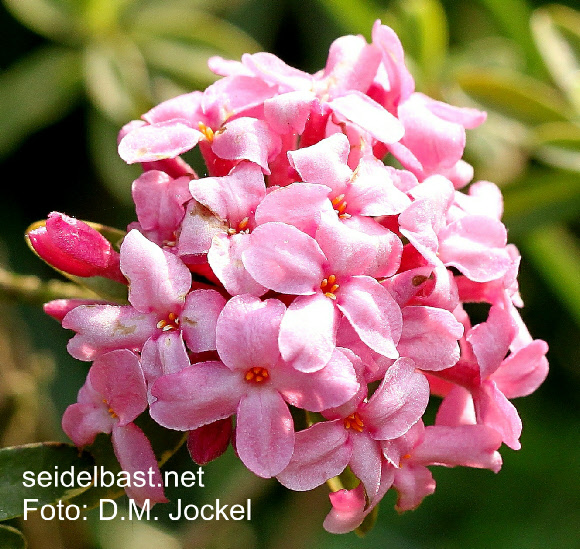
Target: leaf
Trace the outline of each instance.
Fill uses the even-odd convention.
[[[78,28],[70,12],[63,8],[62,3],[52,0],[3,0],[4,5],[12,14],[17,19],[25,26],[37,33],[49,38],[68,43],[76,43],[78,35]]]
[[[547,67],[551,74],[554,81],[568,97],[578,113],[580,113],[580,60],[571,42],[566,39],[562,32],[562,25],[565,25],[564,29],[573,33],[580,41],[580,13],[563,6],[552,6],[536,10],[532,15],[531,26],[536,45],[545,62]]]
[[[116,302],[122,304],[128,303],[127,298],[128,293],[127,286],[119,282],[99,276],[89,277],[80,277],[65,272],[58,269],[46,261],[39,255],[31,244],[27,235],[31,231],[46,225],[46,220],[42,220],[34,223],[27,228],[25,232],[25,239],[29,247],[35,254],[52,268],[63,276],[94,293],[96,298],[100,298]],[[121,242],[126,233],[117,229],[93,222],[83,221],[103,235],[113,246],[115,249],[119,250]]]
[[[361,34],[367,38],[370,38],[370,31],[374,22],[379,17],[379,13],[376,3],[368,0],[319,0],[320,2],[327,11],[346,31]]]
[[[572,315],[580,327],[580,284],[578,284],[578,273],[580,273],[580,242],[563,225],[554,225],[546,227],[542,227],[530,234],[522,243],[523,250]]]
[[[151,443],[160,467],[168,461],[182,445],[187,438],[187,434],[179,431],[170,430],[162,427],[153,421],[146,411],[135,422],[143,431]],[[94,458],[98,471],[102,468],[116,476],[121,469],[115,455],[109,435],[99,434],[92,445],[86,449]],[[74,499],[73,503],[87,509],[97,507],[101,499],[115,499],[124,495],[124,490],[114,485],[110,487],[92,487],[84,492]]]
[[[0,151],[0,156],[5,156],[30,134],[57,121],[73,108],[82,91],[80,59],[77,53],[61,47],[48,46],[38,50],[9,68],[0,75]]]
[[[18,530],[10,526],[0,525],[0,546],[4,549],[26,549],[28,546],[26,541],[22,533]]]
[[[30,504],[38,508],[45,504],[52,504],[60,500],[69,499],[84,492],[88,487],[77,486],[75,482],[72,487],[63,486],[59,475],[66,471],[72,471],[75,477],[81,471],[92,471],[93,459],[85,452],[81,452],[75,447],[69,444],[54,442],[47,442],[0,449],[0,521],[23,515],[24,509],[24,499],[35,499],[39,501]],[[38,473],[44,473],[52,477],[50,486],[43,487],[38,485],[37,480],[48,485],[48,478],[38,479]],[[66,484],[72,484],[67,476],[65,480]],[[54,481],[55,474],[58,474],[58,483]],[[34,478],[34,486],[28,486],[32,483],[32,474]]]
[[[503,220],[509,230],[510,237],[520,239],[539,227],[570,220],[578,219],[580,208],[580,179],[577,173],[567,171],[550,169],[536,169],[524,175],[520,182],[515,182],[504,189],[504,213]]]
[[[568,120],[572,115],[569,107],[557,90],[538,80],[524,75],[510,72],[463,68],[456,73],[457,82],[463,90],[487,108],[493,109],[509,117],[518,119],[527,124]]]

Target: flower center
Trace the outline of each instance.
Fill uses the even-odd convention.
[[[209,143],[213,142],[214,137],[214,133],[212,129],[208,126],[201,122],[199,122],[198,125],[200,131],[204,136],[207,140]]]
[[[230,235],[234,235],[240,233],[249,233],[248,225],[249,221],[249,217],[246,217],[240,221],[237,228],[233,228],[233,227],[228,229],[227,232]]]
[[[257,366],[249,369],[245,374],[244,379],[248,382],[257,384],[261,384],[269,379],[269,374],[267,369],[262,367],[257,367]]]
[[[344,419],[344,425],[346,429],[353,429],[358,432],[362,432],[364,428],[364,424],[357,412],[353,413]]]
[[[108,406],[108,410],[107,410],[110,416],[114,419],[115,419],[118,417],[117,415],[109,405],[106,399],[103,399],[103,403],[107,406]]]
[[[347,203],[345,199],[345,194],[340,194],[332,200],[332,204],[334,209],[337,213],[339,218],[344,219],[350,218],[351,216],[350,214],[346,213]]]
[[[329,277],[322,280],[320,287],[323,292],[325,296],[333,300],[336,300],[336,292],[340,286],[336,282],[336,277],[333,273]]]
[[[163,331],[167,331],[174,330],[178,329],[179,323],[179,318],[175,313],[171,312],[166,319],[162,319],[157,323],[157,327]]]

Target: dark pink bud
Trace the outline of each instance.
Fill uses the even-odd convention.
[[[204,465],[212,461],[224,453],[228,446],[231,438],[232,430],[232,423],[231,417],[216,421],[198,428],[189,432],[187,443],[188,450],[194,462],[200,465]]]
[[[100,276],[120,282],[127,283],[119,268],[119,253],[115,251],[109,241],[96,230],[84,222],[57,212],[50,213],[45,225],[29,232],[28,235],[31,245],[39,256],[52,266],[62,271],[76,276],[85,277]]]

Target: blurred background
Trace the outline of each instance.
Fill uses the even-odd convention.
[[[0,157],[3,186],[0,202],[0,447],[47,440],[65,440],[58,419],[83,383],[89,365],[72,359],[65,351],[69,334],[42,312],[41,302],[69,291],[52,271],[29,251],[23,239],[25,228],[54,210],[123,229],[134,219],[129,189],[140,168],[125,166],[115,153],[118,128],[162,100],[193,89],[202,89],[214,80],[205,63],[212,54],[237,59],[245,52],[271,51],[293,66],[311,72],[323,68],[330,43],[342,34],[363,34],[369,41],[372,24],[377,17],[398,31],[418,90],[455,105],[479,107],[488,111],[487,123],[469,132],[465,157],[475,168],[476,179],[494,180],[503,190],[509,239],[520,248],[523,258],[520,276],[524,318],[533,336],[549,342],[550,375],[536,394],[514,402],[523,420],[522,450],[501,449],[505,466],[497,476],[489,471],[433,468],[438,490],[415,511],[397,515],[391,493],[383,500],[376,526],[366,537],[326,535],[321,523],[329,508],[326,486],[309,493],[295,493],[248,473],[230,452],[205,468],[205,488],[168,491],[170,499],[201,504],[219,499],[234,504],[252,498],[252,521],[180,523],[163,518],[175,508],[161,505],[159,522],[100,521],[93,511],[86,522],[9,521],[24,532],[32,549],[265,548],[446,548],[575,549],[580,546],[580,130],[580,10],[576,0],[557,4],[519,0],[158,0],[0,0]],[[168,468],[198,470],[182,448],[167,464]]]

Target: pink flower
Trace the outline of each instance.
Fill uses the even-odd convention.
[[[157,400],[151,405],[151,415],[160,425],[179,430],[193,430],[236,414],[236,449],[241,459],[250,470],[263,477],[275,476],[288,465],[294,450],[294,435],[293,420],[286,403],[311,411],[319,411],[342,404],[354,395],[359,387],[352,365],[343,353],[336,349],[326,368],[309,375],[295,370],[282,359],[278,347],[278,335],[285,307],[280,301],[271,299],[263,302],[252,296],[243,295],[232,298],[223,309],[217,323],[217,347],[221,361],[194,364],[175,374],[159,377],[153,386],[152,393]]]
[[[101,356],[92,365],[85,383],[78,393],[78,402],[69,406],[63,415],[62,428],[78,447],[91,445],[98,433],[112,433],[112,441],[115,454],[122,468],[133,476],[137,472],[141,472],[145,478],[149,478],[149,471],[153,471],[152,482],[147,482],[142,488],[131,484],[126,487],[126,493],[142,507],[147,499],[151,502],[166,502],[162,485],[162,481],[157,461],[147,437],[133,422],[147,407],[147,402],[145,381],[137,356],[128,350],[116,350]]]

